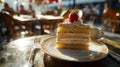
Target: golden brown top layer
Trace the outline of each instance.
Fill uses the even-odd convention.
[[[74,33],[72,32],[79,33],[89,33],[90,29],[90,26],[86,25],[76,24],[60,24],[59,23],[58,28],[57,30],[59,34],[59,32],[68,33]]]

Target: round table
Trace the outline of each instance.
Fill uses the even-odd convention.
[[[16,40],[12,41],[6,45],[6,49],[2,51],[0,51],[0,67],[24,67],[28,64],[27,62],[29,58],[31,51],[31,49],[34,47],[32,46],[38,44],[40,45],[46,38],[53,37],[49,35],[38,35],[40,36],[35,36],[23,38]],[[44,53],[40,50],[38,50],[35,55],[34,61],[33,65],[34,63],[34,67],[120,67],[120,63],[110,56],[109,54],[104,58],[100,60],[91,62],[73,62],[59,59],[51,56],[45,53]],[[34,43],[34,42],[36,38],[38,39],[42,39],[39,41],[37,42],[39,43]]]

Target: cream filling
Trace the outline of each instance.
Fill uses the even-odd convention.
[[[62,39],[57,39],[57,42],[61,43],[72,44],[86,44],[91,41],[89,39],[85,39],[75,38],[60,38]]]
[[[62,37],[67,38],[71,38],[69,37],[74,38],[89,38],[91,36],[88,34],[76,33],[57,33],[57,37],[60,38],[64,38]]]
[[[60,33],[90,33],[90,29],[86,29],[74,28],[76,27],[71,28],[67,27],[69,28],[57,28],[57,32]]]

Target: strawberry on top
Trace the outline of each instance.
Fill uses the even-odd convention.
[[[78,16],[77,12],[78,13],[76,9],[71,10],[71,13],[69,15],[69,21],[72,23],[76,22],[77,21],[78,21],[79,16]]]

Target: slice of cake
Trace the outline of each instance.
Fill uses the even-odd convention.
[[[88,44],[90,41],[90,26],[82,24],[83,23],[79,23],[81,22],[77,20],[77,21],[72,20],[71,22],[71,20],[69,21],[65,23],[66,22],[62,23],[61,23],[58,25],[56,39],[56,47],[58,48],[73,49],[88,49],[89,45]]]
[[[62,23],[58,25],[57,34],[56,47],[59,48],[77,48],[84,49],[88,49],[88,44],[90,41],[90,27],[85,25],[73,24],[66,24]]]

